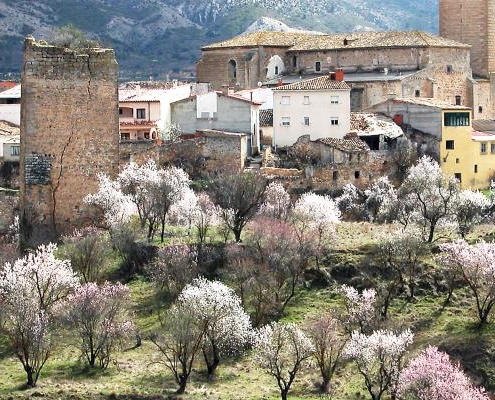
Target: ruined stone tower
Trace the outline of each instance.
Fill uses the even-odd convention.
[[[21,237],[27,245],[45,242],[84,224],[87,216],[83,199],[87,194],[96,190],[98,185],[97,173],[115,175],[118,171],[119,128],[118,119],[118,67],[113,49],[84,49],[76,51],[36,41],[31,36],[25,39],[24,61],[22,72],[21,118],[21,158],[20,162],[21,188]]]
[[[440,36],[458,41],[472,46],[471,53],[471,65],[473,70],[473,74],[478,77],[490,78],[490,74],[495,73],[495,0],[440,0],[439,3],[440,8],[439,12],[440,16]]]

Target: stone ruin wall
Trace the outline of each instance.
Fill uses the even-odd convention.
[[[79,52],[35,41],[31,36],[25,40],[24,60],[22,74],[21,133],[21,159],[20,163],[21,185],[21,232],[26,245],[30,245],[51,240],[84,224],[86,215],[83,199],[87,194],[96,191],[98,186],[97,173],[114,176],[118,173],[119,155],[118,88],[118,67],[113,49],[84,49]]]

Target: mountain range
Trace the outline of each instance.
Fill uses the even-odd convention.
[[[30,33],[41,39],[48,39],[54,30],[69,23],[84,31],[91,38],[98,39],[102,44],[115,49],[120,66],[121,80],[138,79],[163,79],[167,77],[185,78],[193,74],[195,61],[199,59],[201,46],[240,34],[246,30],[261,29],[284,30],[299,29],[326,32],[337,32],[361,30],[401,30],[418,29],[436,33],[438,29],[438,0],[312,0],[85,0],[0,0],[0,78],[17,77],[22,63],[23,38]]]

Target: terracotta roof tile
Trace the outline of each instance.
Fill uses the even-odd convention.
[[[329,75],[325,75],[316,78],[308,79],[274,88],[273,90],[325,90],[350,90],[350,86],[344,81],[331,80]]]
[[[274,47],[289,47],[293,46],[303,39],[309,39],[318,35],[305,33],[285,32],[258,31],[239,36],[220,42],[215,43],[202,47],[203,50],[220,48],[243,47],[271,46]]]
[[[321,138],[316,141],[335,148],[348,153],[366,152],[370,150],[367,144],[363,141],[357,138],[346,139],[328,138]]]
[[[396,98],[392,101],[395,103],[406,103],[427,106],[443,109],[466,110],[470,110],[470,108],[465,106],[460,105],[456,105],[440,100],[432,98],[416,97],[411,98]]]

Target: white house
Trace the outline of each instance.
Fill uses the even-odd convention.
[[[187,98],[191,95],[192,88],[190,84],[175,81],[173,82],[140,82],[127,84],[123,87],[119,88],[119,120],[121,140],[132,140],[157,139],[160,131],[164,132],[171,123],[171,117],[170,104],[175,101]]]
[[[19,84],[4,91],[0,92],[0,120],[7,121],[16,125],[20,125],[21,92],[21,85]]]
[[[343,79],[343,74],[340,70],[330,74],[277,87],[273,91],[273,146],[289,146],[295,143],[300,136],[309,135],[311,140],[322,138],[335,138],[342,139],[350,130],[350,87]]]
[[[9,122],[0,120],[0,159],[4,161],[19,161],[20,153],[20,130],[19,126]]]

